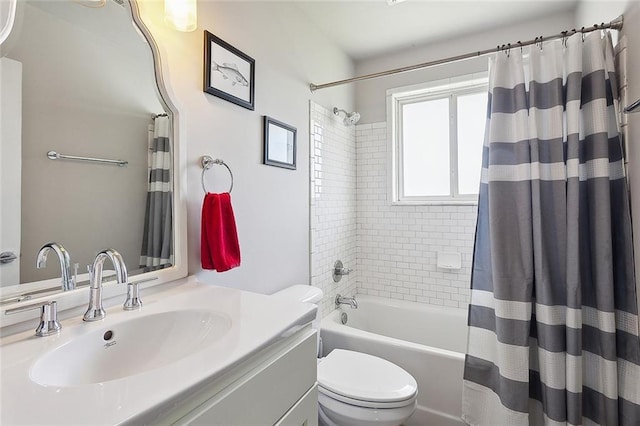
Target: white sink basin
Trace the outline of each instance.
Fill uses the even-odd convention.
[[[91,332],[69,342],[45,354],[36,361],[30,371],[31,380],[43,386],[69,387],[106,382],[116,380],[159,368],[202,350],[214,342],[221,339],[231,328],[231,319],[224,314],[206,310],[180,310],[165,312],[144,316],[126,321]]]
[[[123,311],[119,303],[107,308],[106,319],[95,322],[82,322],[81,309],[76,310],[80,315],[60,319],[63,327],[59,334],[47,337],[34,337],[37,316],[20,326],[27,327],[24,331],[0,335],[0,425],[83,425],[160,424],[167,415],[167,409],[182,404],[189,395],[200,394],[203,388],[225,390],[238,370],[251,365],[263,350],[270,350],[296,331],[306,327],[317,316],[313,305],[278,300],[268,296],[199,282],[194,275],[162,286],[156,286],[143,294],[145,304],[140,311]],[[61,302],[81,299],[82,309],[86,301],[83,293],[79,299],[76,292],[64,292],[58,296]],[[108,330],[113,332],[112,338],[106,342],[104,335]],[[11,330],[0,319],[0,330]]]

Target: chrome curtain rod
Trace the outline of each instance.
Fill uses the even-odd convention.
[[[561,32],[560,34],[545,37],[541,36],[534,39],[522,42],[510,43],[493,48],[450,57],[409,66],[389,70],[337,81],[321,84],[310,84],[311,91],[357,82],[426,68],[433,66],[482,56],[501,51],[507,51],[512,48],[516,48],[536,44],[541,44],[546,41],[560,39],[568,37],[577,33],[588,33],[594,31],[608,29],[621,30],[623,26],[623,16],[621,15],[609,23],[595,24],[590,27],[584,27]]]
[[[639,99],[624,109],[625,114],[626,113],[629,113],[640,112],[640,99]]]
[[[55,151],[47,151],[47,157],[51,160],[56,160],[61,159],[91,162],[96,163],[113,164],[122,167],[126,166],[128,163],[128,161],[122,160],[116,160],[106,159],[87,157],[75,156],[60,154]]]

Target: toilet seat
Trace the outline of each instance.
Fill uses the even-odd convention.
[[[318,392],[336,401],[354,406],[363,408],[386,409],[401,408],[413,404],[417,398],[417,394],[406,400],[391,402],[375,402],[349,398],[331,391],[319,385],[318,388]]]
[[[339,349],[335,349],[318,364],[318,391],[333,399],[355,406],[370,408],[398,408],[413,404],[417,396],[417,384],[414,378],[402,368],[384,359],[363,353]]]

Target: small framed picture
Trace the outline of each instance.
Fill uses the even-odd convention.
[[[250,110],[254,110],[255,106],[254,92],[255,60],[209,32],[205,30],[204,35],[205,56],[204,61],[204,91]]]
[[[279,167],[296,170],[296,139],[297,129],[293,127],[264,115],[264,164]]]

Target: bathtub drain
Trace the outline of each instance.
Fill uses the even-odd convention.
[[[343,325],[347,324],[348,318],[348,316],[346,312],[342,312],[340,316],[340,320]]]

